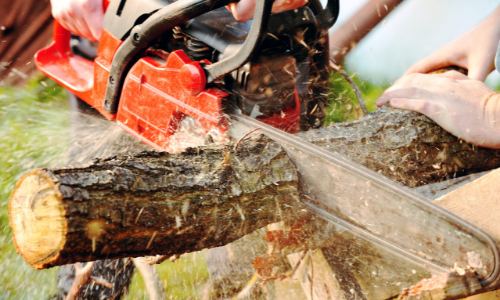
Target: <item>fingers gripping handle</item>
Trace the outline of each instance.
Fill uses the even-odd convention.
[[[35,56],[35,64],[43,73],[57,82],[69,91],[88,102],[92,100],[94,81],[94,62],[83,57],[79,56],[73,54],[70,43],[71,39],[71,32],[65,28],[61,22],[54,20],[53,43],[47,47],[38,51]],[[104,0],[103,5],[105,10],[109,4],[109,0]]]
[[[54,23],[53,39],[56,47],[57,52],[64,57],[68,57],[72,55],[70,44],[71,32],[68,30],[56,19]],[[110,3],[111,0],[103,0],[103,11],[105,12]]]

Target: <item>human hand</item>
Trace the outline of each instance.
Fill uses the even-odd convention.
[[[104,16],[103,5],[103,0],[51,0],[52,10],[52,14],[57,21],[65,28],[74,34],[88,39],[92,41],[96,41],[100,38],[102,30],[102,24]]]
[[[236,3],[232,3],[226,7],[232,12],[236,20],[240,22],[244,22],[250,20],[254,15],[256,3],[256,0],[242,0]],[[288,10],[302,6],[306,4],[309,0],[276,0],[273,5],[272,13],[276,13]]]
[[[429,117],[450,133],[466,141],[479,146],[496,149],[500,149],[500,94],[496,94],[482,82],[477,80],[472,80],[468,77],[455,71],[432,75],[422,74],[411,74],[403,77],[394,83],[375,103],[379,107],[389,102],[392,107],[419,112]]]
[[[494,70],[494,60],[500,38],[500,6],[495,12],[482,22],[471,30],[449,43],[445,45],[429,56],[421,60],[409,68],[404,75],[415,73],[425,73],[448,66],[458,66],[469,70],[468,75],[471,79],[484,81],[490,72]]]

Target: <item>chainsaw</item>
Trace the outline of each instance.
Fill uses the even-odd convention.
[[[273,0],[257,0],[254,19],[246,22],[237,22],[225,7],[236,0],[105,0],[104,5],[106,12],[96,58],[92,60],[74,54],[70,46],[71,34],[56,21],[54,31],[54,43],[37,53],[35,63],[41,71],[100,112],[104,116],[146,144],[160,151],[167,151],[184,118],[194,119],[198,131],[205,135],[215,131],[224,136],[230,131],[228,127],[240,127],[239,132],[247,132],[258,128],[283,146],[299,170],[301,188],[305,197],[301,200],[309,212],[333,225],[339,231],[347,231],[383,251],[436,274],[447,273],[450,269],[482,265],[477,271],[483,291],[495,289],[500,283],[500,254],[492,238],[482,231],[410,190],[342,156],[309,143],[292,134],[319,127],[324,123],[328,89],[328,29],[338,20],[339,0],[329,0],[325,8],[316,0],[310,0],[306,6],[271,15]],[[350,178],[351,186],[338,186],[335,179],[339,177]]]

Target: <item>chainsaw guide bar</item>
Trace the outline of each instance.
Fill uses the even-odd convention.
[[[232,132],[245,132],[257,128],[282,146],[296,165],[300,175],[300,187],[304,196],[301,200],[308,210],[315,215],[339,227],[339,230],[345,230],[388,252],[429,270],[434,275],[450,272],[457,267],[465,269],[470,266],[468,256],[479,256],[484,269],[476,270],[481,284],[485,290],[492,289],[498,285],[500,274],[499,263],[500,255],[497,245],[489,235],[466,221],[431,202],[415,192],[379,174],[332,151],[326,150],[288,133],[276,129],[244,115],[231,115],[234,120],[232,126],[237,128]]]

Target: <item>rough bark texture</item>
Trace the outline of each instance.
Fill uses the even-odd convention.
[[[346,123],[341,123],[298,134],[303,138],[319,146],[333,150],[361,164],[409,187],[415,187],[444,180],[462,175],[500,167],[500,150],[495,150],[473,146],[448,133],[438,125],[425,116],[418,113],[384,107],[371,113],[364,119]]]
[[[270,223],[296,217],[300,212],[297,172],[280,145],[255,133],[241,143],[236,155],[230,146],[213,146],[190,149],[179,154],[149,152],[100,159],[78,166],[41,169],[28,174],[21,180],[13,194],[10,204],[11,224],[18,250],[30,264],[38,269],[78,261],[89,261],[105,258],[149,255],[156,254],[173,255],[226,244]],[[338,152],[395,180],[410,186],[440,181],[456,174],[499,166],[498,151],[474,147],[453,137],[427,118],[419,114],[385,107],[358,121],[334,125],[300,134],[304,138],[316,144]],[[40,249],[18,242],[22,240],[29,243],[30,239],[23,237],[23,220],[41,222],[37,210],[47,189],[33,189],[28,201],[16,194],[22,195],[27,177],[52,183],[57,208],[51,212],[61,210],[61,229],[55,231],[60,237],[60,247],[41,256],[34,255]],[[55,230],[39,230],[34,233],[48,239],[47,233]]]
[[[298,206],[297,173],[279,144],[261,136],[245,140],[241,143],[236,154],[230,147],[210,147],[191,149],[176,155],[153,152],[144,152],[137,155],[99,159],[79,166],[41,169],[30,172],[22,179],[13,193],[9,207],[16,248],[29,264],[38,269],[78,261],[90,261],[98,259],[159,254],[179,254],[224,245],[271,223],[297,216],[294,212],[302,212]],[[43,238],[55,241],[58,237],[60,246],[58,250],[43,253],[33,244]],[[54,231],[41,229],[37,224],[44,225],[44,217],[61,219],[59,228]],[[23,183],[41,181],[41,186],[32,193],[29,199],[23,193]],[[56,199],[49,204],[51,213],[37,214],[47,209],[47,194],[54,194]],[[34,231],[24,230],[25,220],[31,220],[29,225],[38,228]],[[44,237],[30,237],[25,234],[40,235]]]

